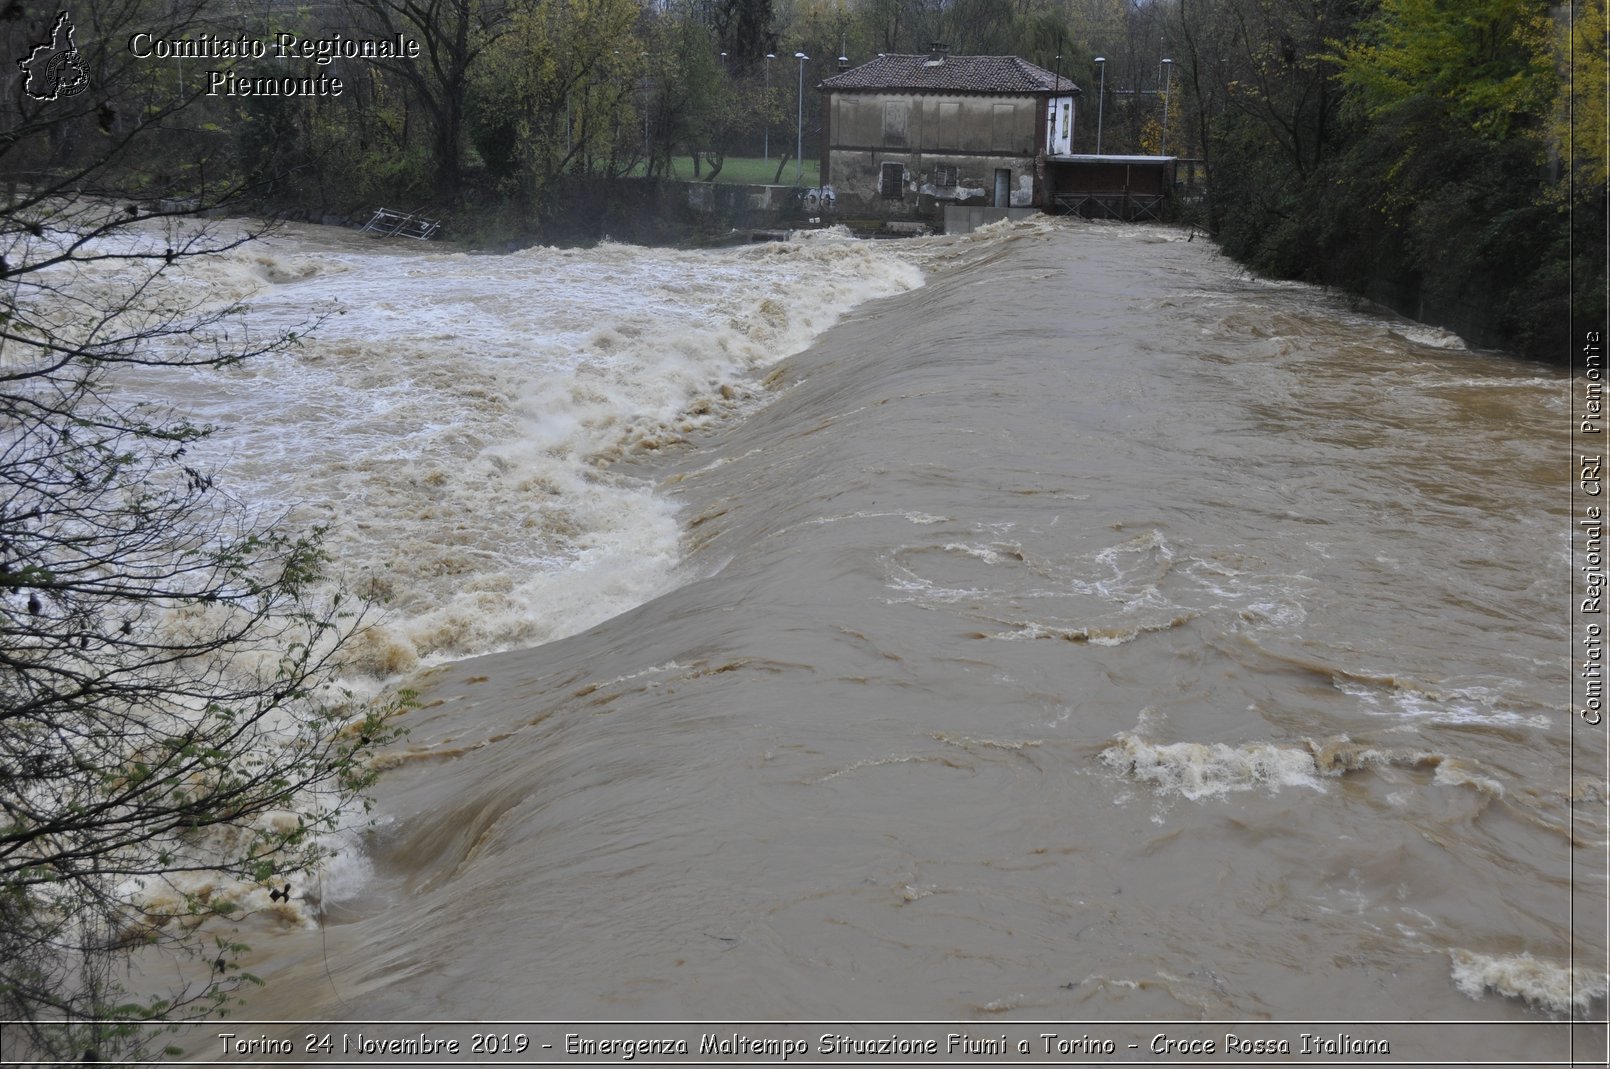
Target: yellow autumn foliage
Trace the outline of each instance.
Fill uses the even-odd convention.
[[[1566,85],[1556,101],[1552,132],[1572,170],[1578,197],[1596,196],[1610,178],[1610,130],[1607,126],[1606,0],[1577,0],[1568,23],[1562,26],[1556,37],[1560,67],[1566,74]]]

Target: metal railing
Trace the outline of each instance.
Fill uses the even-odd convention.
[[[1166,199],[1160,194],[1137,194],[1129,192],[1091,192],[1059,193],[1053,194],[1053,202],[1059,214],[1073,214],[1091,218],[1107,218],[1128,221],[1162,221]]]
[[[432,238],[441,226],[440,220],[427,218],[416,213],[406,213],[382,207],[376,210],[373,216],[361,230],[385,236],[402,236],[425,240]]]

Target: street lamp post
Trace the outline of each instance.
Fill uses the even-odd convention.
[[[1052,154],[1056,145],[1056,136],[1058,125],[1058,106],[1053,105],[1053,101],[1048,101],[1048,112],[1049,126],[1046,132],[1046,151]],[[1059,50],[1055,56],[1055,60],[1053,84],[1057,93],[1061,92],[1060,64],[1062,56]],[[1060,33],[1057,47],[1061,46]],[[1070,141],[1070,153],[1072,148]]]
[[[1098,65],[1099,77],[1098,100],[1098,127],[1096,147],[1096,155],[1100,157],[1102,148],[1102,129],[1104,113],[1104,97],[1105,57],[1098,56],[1093,61]]]
[[[803,160],[802,156],[803,134],[803,72],[804,62],[810,58],[802,52],[796,52],[795,57],[799,62],[798,114],[797,121],[796,172],[796,185],[800,185],[802,181]]]
[[[1163,58],[1161,62],[1164,68],[1165,78],[1163,93],[1163,120],[1159,155],[1166,155],[1166,144],[1169,110],[1169,91],[1171,84],[1172,58]]]
[[[765,77],[765,91],[763,113],[764,117],[763,140],[763,160],[769,161],[769,135],[770,115],[769,108],[770,104],[769,91],[769,72],[770,62],[776,58],[775,53],[766,53],[764,67]]]

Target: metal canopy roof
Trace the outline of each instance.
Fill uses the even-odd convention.
[[[1047,160],[1054,162],[1106,163],[1125,164],[1158,164],[1179,159],[1175,156],[1142,155],[1082,154],[1066,154],[1064,155],[1047,155]]]

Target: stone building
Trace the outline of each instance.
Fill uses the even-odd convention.
[[[954,56],[937,46],[927,55],[887,55],[824,80],[822,185],[832,187],[840,216],[864,215],[889,219],[934,219],[949,205],[968,204],[1025,208],[1050,206],[1045,187],[1045,157],[1072,153],[1078,88],[1071,80],[1013,56]]]

